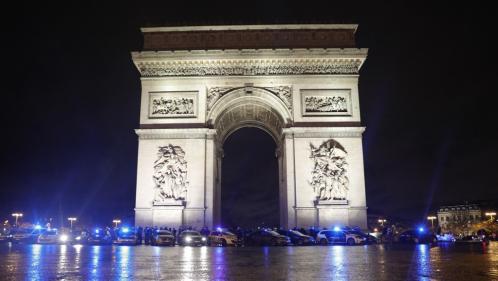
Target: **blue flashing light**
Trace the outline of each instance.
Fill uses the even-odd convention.
[[[342,229],[338,226],[334,226],[333,230],[335,231],[339,231]]]
[[[222,232],[222,228],[220,227],[218,227],[216,228],[218,232]]]
[[[35,225],[34,229],[39,230],[42,228],[41,225]]]
[[[129,228],[127,227],[123,227],[122,230],[123,233],[128,233],[129,232]]]
[[[419,227],[418,230],[421,234],[422,233],[426,230],[422,227]]]
[[[95,229],[95,233],[98,234],[99,234],[100,230],[99,229]]]

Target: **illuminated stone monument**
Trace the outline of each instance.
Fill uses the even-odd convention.
[[[183,225],[211,227],[220,222],[221,196],[221,170],[223,158],[223,143],[230,134],[242,127],[258,127],[272,136],[276,143],[279,168],[280,222],[283,227],[331,226],[336,224],[366,227],[366,206],[362,144],[362,134],[365,128],[361,126],[358,87],[358,72],[367,55],[367,49],[356,49],[354,37],[356,25],[266,25],[262,26],[220,26],[143,28],[144,42],[143,51],[132,53],[133,60],[141,75],[142,92],[141,97],[140,129],[136,130],[139,140],[135,218],[136,225],[151,225],[177,227]]]

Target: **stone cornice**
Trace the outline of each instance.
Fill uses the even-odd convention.
[[[366,57],[367,49],[344,49],[296,50],[286,49],[284,50],[238,50],[216,51],[191,51],[169,52],[152,52],[132,53],[133,61],[143,77],[170,77],[193,76],[243,76],[276,75],[337,74],[357,74]]]
[[[285,138],[327,138],[350,137],[361,137],[364,131],[365,131],[365,127],[293,127],[289,128],[284,128],[282,132]]]
[[[135,132],[139,137],[139,139],[213,139],[216,134],[216,130],[212,129],[200,128],[191,128],[187,129],[136,129]]]
[[[257,25],[223,26],[167,27],[143,28],[144,44],[142,49],[150,51],[173,50],[195,50],[218,49],[245,49],[252,48],[256,49],[271,48],[352,48],[356,46],[355,39],[356,25],[305,25]]]
[[[218,31],[241,30],[284,30],[288,29],[293,30],[307,30],[311,29],[315,30],[324,29],[349,29],[356,30],[358,25],[356,24],[278,24],[274,25],[224,25],[202,26],[187,26],[165,27],[142,27],[141,31],[145,33],[150,32],[162,32],[205,31]]]

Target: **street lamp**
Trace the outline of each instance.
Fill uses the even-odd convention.
[[[496,216],[496,212],[486,212],[485,214],[486,216],[490,216],[490,220],[493,221],[493,216]]]
[[[433,221],[438,218],[435,216],[428,216],[427,219],[431,221],[431,227],[434,228],[434,226]]]
[[[18,223],[18,218],[23,216],[23,214],[21,213],[14,213],[11,215],[15,217],[15,224],[17,227]]]
[[[115,219],[111,222],[115,223],[115,227],[117,228],[118,224],[122,222],[121,221],[120,219]]]
[[[70,217],[66,218],[70,221],[70,227],[72,231],[73,223],[73,222],[77,220],[77,218],[75,217]]]
[[[385,223],[388,221],[385,219],[379,219],[378,222],[382,225],[380,226],[384,226],[384,222]]]

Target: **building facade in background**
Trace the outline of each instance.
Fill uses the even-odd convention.
[[[243,127],[257,127],[271,135],[276,143],[279,168],[280,223],[282,227],[330,226],[336,224],[366,227],[366,206],[362,141],[362,134],[365,128],[361,126],[358,87],[359,70],[367,55],[367,50],[354,47],[356,25],[270,25],[266,26],[219,26],[143,28],[144,46],[142,51],[132,53],[133,60],[141,75],[141,101],[140,128],[136,130],[139,140],[135,218],[136,225],[212,227],[221,221],[221,208],[223,145],[229,135]]]
[[[476,223],[481,222],[482,218],[482,211],[478,204],[464,204],[463,205],[441,206],[437,213],[437,217],[439,225],[442,229],[448,228],[451,224],[459,224]]]

